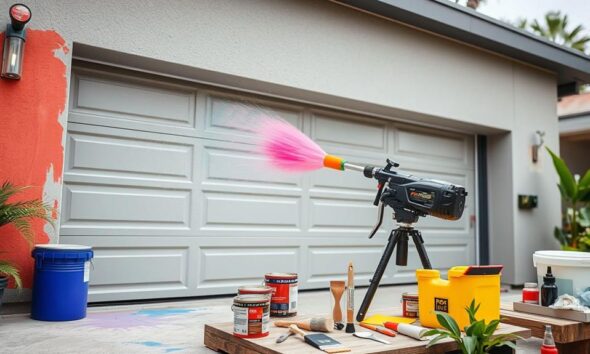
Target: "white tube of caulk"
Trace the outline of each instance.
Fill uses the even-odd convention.
[[[432,336],[421,337],[422,334],[429,330],[429,329],[422,327],[414,325],[402,323],[387,322],[383,323],[386,328],[391,329],[399,333],[410,337],[415,339],[422,340],[430,340]]]

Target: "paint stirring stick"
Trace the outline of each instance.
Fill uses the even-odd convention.
[[[348,269],[347,292],[347,319],[346,330],[345,328],[346,333],[355,333],[354,320],[354,272],[353,263],[349,261]]]

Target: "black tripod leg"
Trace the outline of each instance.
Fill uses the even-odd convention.
[[[424,246],[424,242],[421,234],[420,231],[416,230],[412,230],[411,233],[413,241],[416,247],[418,253],[421,260],[422,265],[424,269],[432,269],[432,267]]]
[[[398,237],[398,230],[393,230],[390,235],[388,243],[382,256],[375,272],[370,282],[369,287],[357,314],[356,318],[359,323],[364,319],[370,305],[375,294],[388,263],[393,253]]]

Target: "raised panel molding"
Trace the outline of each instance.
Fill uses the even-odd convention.
[[[107,177],[117,177],[143,179],[183,181],[192,183],[194,157],[193,146],[161,141],[157,142],[143,139],[101,135],[96,135],[71,131],[68,135],[68,142],[69,158],[65,173],[84,175],[97,175]]]
[[[200,278],[199,287],[222,287],[233,286],[236,288],[243,285],[258,285],[262,283],[264,279],[264,274],[271,272],[299,272],[299,247],[244,246],[242,247],[201,247]]]
[[[282,197],[262,195],[255,195],[231,193],[220,193],[206,192],[203,197],[203,204],[202,211],[204,212],[202,229],[208,229],[212,230],[217,229],[234,230],[236,231],[254,229],[262,230],[285,229],[292,229],[299,228],[300,202],[299,198],[293,197]]]
[[[190,225],[190,214],[189,210],[191,192],[180,190],[167,190],[97,185],[77,185],[70,183],[64,186],[65,192],[64,198],[66,207],[62,215],[62,229],[75,228],[83,229],[88,228],[109,230],[120,229],[188,229]]]
[[[124,115],[126,119],[150,122],[156,122],[160,124],[194,126],[194,114],[195,99],[193,93],[173,90],[160,87],[151,87],[135,85],[127,81],[99,79],[95,77],[76,74],[74,78],[78,90],[74,96],[71,109],[79,110],[102,112],[107,115],[111,114]]]

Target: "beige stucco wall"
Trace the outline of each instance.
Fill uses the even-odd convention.
[[[217,73],[220,81],[226,76],[256,80],[272,94],[272,85],[281,85],[295,98],[303,92],[317,94],[317,104],[329,104],[327,97],[333,97],[359,111],[451,127],[462,127],[473,133],[498,133],[490,142],[490,179],[492,261],[506,264],[505,280],[511,283],[523,282],[533,276],[531,251],[551,245],[551,227],[559,222],[559,198],[550,161],[543,155],[538,165],[531,164],[529,154],[532,135],[538,129],[547,131],[546,145],[558,150],[555,79],[552,74],[485,52],[326,1],[218,0],[190,0],[167,2],[153,0],[55,1],[33,0],[26,3],[33,9],[32,27],[56,29],[70,44],[75,42]],[[531,212],[520,212],[516,207],[516,196],[520,193],[539,194],[540,208]],[[12,2],[0,0],[0,13],[5,13]]]

